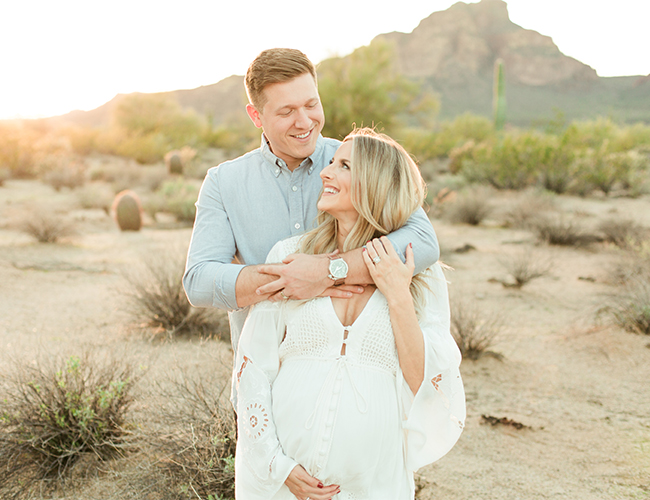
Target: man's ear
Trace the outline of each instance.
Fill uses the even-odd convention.
[[[250,103],[246,105],[246,109],[247,113],[251,120],[257,128],[262,128],[262,124],[259,111],[251,104]]]

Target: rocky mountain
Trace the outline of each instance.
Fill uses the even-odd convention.
[[[395,32],[378,36],[377,38],[393,42],[397,49],[399,65],[404,74],[414,77],[425,77],[444,80],[461,81],[468,77],[485,76],[491,78],[494,61],[498,58],[503,59],[508,70],[509,81],[520,85],[539,86],[567,83],[573,85],[583,82],[592,82],[598,79],[596,71],[590,67],[561,53],[551,38],[521,27],[509,20],[506,2],[499,0],[483,0],[475,4],[456,3],[445,11],[435,12],[421,22],[413,32],[408,34]]]
[[[650,121],[650,77],[628,77],[600,78],[594,69],[569,56],[562,54],[550,37],[514,24],[509,18],[506,1],[498,0],[482,0],[472,4],[459,2],[444,11],[435,12],[425,19],[410,33],[393,32],[377,36],[371,43],[387,41],[395,46],[398,70],[438,93],[441,101],[441,118],[450,118],[465,112],[492,116],[492,80],[494,61],[500,58],[505,62],[507,113],[509,123],[521,125],[553,117],[560,109],[568,119],[591,118],[602,114],[626,121]],[[242,76],[232,76],[217,83],[190,90],[180,90],[167,93],[181,104],[213,117],[214,123],[222,123],[236,116],[244,116],[243,107],[246,101]],[[60,118],[66,121],[95,126],[107,123],[110,111],[120,99],[119,95],[107,104],[89,112],[75,112]]]

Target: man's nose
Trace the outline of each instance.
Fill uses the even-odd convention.
[[[311,125],[311,120],[305,110],[301,108],[301,109],[298,110],[296,117],[296,126],[300,128],[309,128]]]

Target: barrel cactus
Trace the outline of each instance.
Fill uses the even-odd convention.
[[[139,198],[136,193],[130,190],[124,190],[117,194],[112,206],[112,211],[116,221],[122,231],[139,231],[142,226],[142,207]]]
[[[179,151],[172,151],[165,156],[165,160],[167,165],[168,173],[175,175],[181,175],[183,172],[183,160]]]

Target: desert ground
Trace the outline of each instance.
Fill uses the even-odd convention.
[[[478,226],[452,224],[442,217],[431,217],[442,248],[442,260],[454,269],[447,272],[452,299],[472,302],[487,316],[500,318],[502,327],[491,349],[495,354],[461,363],[468,411],[465,429],[456,447],[440,461],[419,471],[422,500],[650,499],[650,337],[628,332],[615,325],[602,310],[620,289],[610,278],[611,269],[622,257],[616,246],[599,241],[583,248],[541,245],[530,231],[505,227],[500,216],[531,193],[495,192],[491,194],[494,212]],[[57,191],[37,180],[7,180],[0,191],[0,370],[7,372],[16,363],[33,363],[44,357],[69,356],[84,349],[129,358],[147,366],[132,419],[148,419],[147,410],[156,398],[155,381],[174,371],[187,370],[199,376],[219,374],[225,382],[230,353],[229,344],[216,340],[154,338],[141,330],[126,310],[123,269],[137,266],[151,256],[171,248],[186,251],[192,228],[148,220],[140,232],[121,232],[110,216],[100,209],[79,209],[73,189]],[[555,196],[555,209],[591,228],[606,218],[631,218],[650,228],[650,196],[636,198]],[[74,220],[76,232],[57,243],[40,243],[20,230],[16,222],[29,207],[45,203]],[[517,290],[498,283],[508,278],[501,262],[524,252],[551,263],[550,272]],[[118,497],[115,489],[116,475],[101,470],[85,482],[76,482],[73,490],[56,493],[56,498],[97,500]],[[467,244],[475,248],[463,253],[454,251]]]

